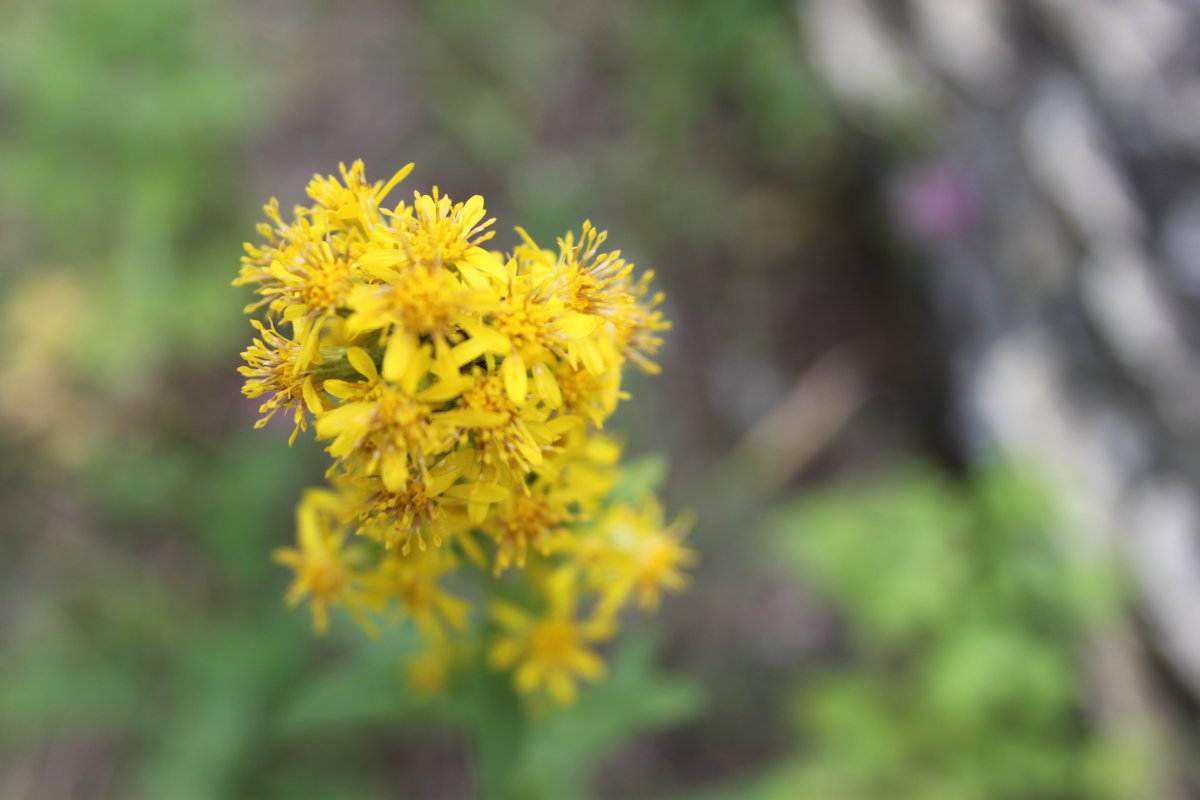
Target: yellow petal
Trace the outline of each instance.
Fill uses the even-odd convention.
[[[455,367],[461,367],[481,357],[488,349],[481,340],[477,338],[472,338],[452,348],[450,356]]]
[[[500,354],[507,354],[512,348],[511,341],[504,335],[493,328],[483,325],[476,325],[468,323],[469,331],[472,337],[479,340],[488,351]]]
[[[574,428],[583,425],[583,421],[580,417],[572,415],[564,415],[553,418],[546,423],[546,430],[555,437],[560,436]]]
[[[412,335],[398,330],[393,332],[389,340],[382,364],[384,377],[391,381],[398,381],[407,370],[417,349],[418,344]]]
[[[489,507],[489,504],[483,502],[471,501],[467,505],[468,513],[468,518],[471,523],[475,525],[481,524],[486,518]]]
[[[504,335],[485,325],[463,320],[463,327],[470,333],[470,338],[456,346],[452,349],[450,356],[454,366],[460,367],[477,359],[487,353],[507,354],[511,348],[511,342]]]
[[[315,326],[310,327],[297,324],[296,329],[296,337],[301,343],[300,351],[297,360],[296,368],[302,370],[308,367],[316,359],[319,343],[319,334]]]
[[[525,403],[528,387],[526,368],[519,354],[513,352],[504,362],[501,368],[502,375],[507,393],[511,401],[518,406]]]
[[[603,374],[605,365],[603,355],[597,343],[593,339],[585,338],[577,341],[580,358],[588,371],[595,375]]]
[[[424,402],[445,402],[458,397],[467,389],[474,385],[474,381],[465,376],[455,375],[440,380],[427,389],[419,393],[418,399]]]
[[[603,322],[601,317],[594,315],[578,313],[570,313],[560,317],[552,324],[554,329],[564,334],[571,339],[578,339],[590,336],[595,333]]]
[[[605,671],[604,662],[591,652],[582,648],[576,647],[567,654],[567,659],[574,670],[583,677],[591,679],[596,679],[602,676]]]
[[[277,279],[285,283],[289,283],[295,280],[295,275],[286,270],[286,269],[280,261],[274,259],[268,267],[268,272]]]
[[[381,477],[386,488],[391,492],[398,492],[402,490],[409,480],[407,453],[395,450],[388,450],[381,459]]]
[[[539,397],[544,400],[551,409],[556,409],[562,407],[562,397],[560,388],[552,373],[544,365],[540,364],[533,369],[534,386]]]
[[[435,473],[430,476],[426,490],[427,494],[431,497],[435,497],[440,495],[450,489],[459,478],[460,474],[456,468],[442,473]]]
[[[359,402],[341,406],[325,413],[315,422],[318,436],[323,439],[349,432],[357,436],[364,433],[374,410],[374,404],[365,402]]]
[[[349,382],[337,379],[329,379],[323,382],[323,389],[335,397],[344,400],[358,395],[367,384],[360,382]]]
[[[508,638],[497,641],[488,651],[488,664],[494,669],[501,670],[506,670],[519,660],[522,650],[522,644],[519,640]]]
[[[346,350],[346,356],[351,365],[360,373],[372,381],[376,381],[380,375],[371,357],[367,354],[365,350],[359,347],[351,347]]]
[[[528,626],[531,621],[529,614],[511,603],[501,600],[492,600],[489,606],[489,616],[502,627],[511,631],[518,631]]]
[[[489,503],[502,502],[510,496],[509,490],[497,484],[485,483],[469,483],[452,486],[445,491],[446,496],[456,499]]]
[[[305,379],[302,385],[302,392],[305,403],[309,411],[315,415],[320,414],[324,412],[324,405],[314,385],[312,377],[308,375]]]
[[[400,388],[408,395],[416,395],[418,385],[429,372],[432,363],[431,348],[427,345],[422,345],[418,344],[405,371],[397,381]]]
[[[479,247],[474,247],[465,255],[464,262],[495,279],[503,280],[507,278],[505,269],[499,255]]]
[[[442,422],[460,427],[475,428],[483,428],[498,427],[508,421],[508,415],[500,412],[466,409],[455,409],[448,411],[442,412],[436,416]]]
[[[540,248],[523,227],[517,226],[515,230],[528,247],[534,250],[540,250]]]
[[[396,250],[375,250],[365,253],[358,259],[357,264],[360,268],[368,272],[380,268],[387,268],[407,262],[408,256],[404,250]]]
[[[375,194],[376,202],[381,202],[397,184],[410,174],[415,165],[413,163],[409,163],[394,174],[389,181],[380,188]]]
[[[514,673],[514,684],[518,691],[527,694],[536,690],[544,679],[543,668],[539,661],[531,659],[521,664]]]

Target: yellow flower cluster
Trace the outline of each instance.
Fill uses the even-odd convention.
[[[544,250],[518,227],[521,243],[507,255],[483,247],[493,234],[479,195],[457,204],[434,190],[386,209],[382,200],[411,171],[411,164],[385,182],[367,182],[361,161],[335,176],[314,176],[307,193],[313,202],[285,220],[274,198],[266,207],[260,244],[248,244],[236,285],[253,285],[259,298],[245,309],[264,313],[252,322],[258,335],[244,354],[245,395],[262,399],[260,427],[280,411],[291,417],[294,436],[312,421],[317,439],[328,442],[330,487],[307,491],[297,510],[297,545],[276,554],[296,574],[287,601],[309,600],[317,631],[326,630],[330,607],[341,606],[369,633],[382,621],[410,618],[428,645],[407,671],[414,688],[427,693],[446,686],[474,631],[489,627],[488,661],[497,670],[511,671],[516,688],[569,703],[578,679],[595,679],[604,671],[595,645],[615,633],[619,612],[629,599],[653,609],[663,589],[682,590],[694,553],[681,543],[686,524],[666,524],[653,497],[614,502],[620,447],[599,431],[622,397],[621,371],[629,360],[650,372],[665,323],[647,273],[634,279],[633,265],[603,247],[606,235],[589,224]]]

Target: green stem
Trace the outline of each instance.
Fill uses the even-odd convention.
[[[481,664],[475,713],[475,744],[478,781],[478,797],[482,800],[523,800],[527,795],[521,793],[518,779],[523,752],[527,724],[507,675],[497,675]]]
[[[510,675],[496,673],[486,664],[486,651],[480,653],[475,666],[474,740],[478,781],[478,797],[482,800],[527,800],[529,793],[520,789],[519,776],[524,754],[528,723],[518,696],[512,685]],[[486,596],[489,601],[497,594],[498,584],[494,579],[486,578],[485,583]],[[485,629],[485,638],[492,632]]]

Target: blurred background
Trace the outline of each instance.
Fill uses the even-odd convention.
[[[407,186],[486,196],[501,248],[515,244],[514,223],[547,242],[589,217],[642,269],[654,268],[673,322],[659,377],[634,376],[616,426],[645,475],[664,474],[667,507],[699,514],[692,540],[702,557],[693,588],[612,648],[613,676],[568,711],[540,721],[521,765],[530,798],[940,799],[1200,798],[1200,71],[1200,7],[1188,0],[614,0],[607,3],[343,0],[7,0],[0,10],[0,791],[4,800],[269,800],[473,797],[471,747],[454,723],[455,709],[407,697],[397,667],[404,637],[370,646],[347,624],[321,640],[279,601],[289,577],[268,555],[291,537],[293,507],[303,487],[320,482],[325,459],[311,440],[288,450],[282,426],[256,432],[235,369],[251,331],[230,281],[267,197],[298,203],[308,178],[360,157],[378,179],[415,160]]]

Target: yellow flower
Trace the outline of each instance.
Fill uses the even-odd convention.
[[[294,443],[298,431],[307,429],[306,410],[319,415],[324,409],[311,371],[298,368],[298,344],[279,333],[272,323],[265,326],[256,319],[251,323],[263,338],[255,338],[252,344],[242,355],[248,365],[239,368],[239,372],[248,378],[242,390],[247,397],[256,398],[266,394],[270,395],[258,410],[263,415],[256,423],[255,427],[263,427],[281,409],[291,409],[293,416],[294,428],[288,444]]]
[[[498,575],[511,566],[524,567],[530,548],[545,558],[567,548],[576,536],[574,524],[590,519],[615,483],[616,477],[607,459],[616,457],[619,447],[609,440],[586,435],[580,428],[559,439],[559,449],[529,475],[524,492],[516,491],[497,505],[495,512],[485,522],[484,527],[494,540],[496,547],[493,570]]]
[[[300,548],[278,548],[274,555],[276,561],[291,568],[296,575],[284,601],[291,607],[308,597],[316,633],[328,631],[328,610],[335,605],[344,605],[353,618],[369,633],[375,633],[375,625],[362,613],[366,610],[380,611],[378,600],[362,590],[358,578],[345,559],[342,547],[346,532],[341,499],[336,492],[314,489],[305,493],[297,510],[297,540]]]
[[[600,248],[607,238],[607,232],[597,231],[589,221],[585,221],[578,239],[570,231],[558,241],[559,249],[556,279],[568,307],[579,312],[605,317],[612,317],[620,304],[628,303],[631,298],[621,293],[621,288],[634,266],[620,257],[620,252],[600,253]]]
[[[483,219],[486,215],[483,198],[475,194],[464,203],[454,203],[434,187],[430,195],[414,194],[414,202],[410,207],[402,203],[391,213],[394,228],[402,240],[404,249],[413,262],[448,267],[459,267],[466,263],[476,268],[475,259],[486,258],[479,245],[493,237],[495,232],[486,230],[493,224],[494,219]]]
[[[447,344],[454,338],[464,315],[476,313],[488,307],[488,295],[467,287],[451,272],[441,267],[422,265],[413,266],[402,273],[376,272],[389,278],[387,283],[357,286],[352,291],[348,304],[353,311],[348,320],[349,329],[356,333],[398,326],[393,335],[406,334],[411,337],[429,336],[436,342]]]
[[[333,439],[327,450],[335,459],[350,464],[354,472],[366,476],[379,475],[388,491],[395,492],[402,490],[413,475],[424,476],[433,456],[448,448],[451,438],[433,425],[433,413],[428,405],[401,387],[382,379],[377,367],[365,350],[355,347],[346,350],[346,359],[367,381],[326,380],[324,388],[340,400],[342,404],[318,416],[316,430],[319,439]]]
[[[559,240],[557,249],[542,249],[520,228],[521,244],[507,254],[483,248],[493,235],[482,197],[456,203],[434,190],[387,210],[380,205],[411,164],[385,182],[368,182],[361,160],[333,176],[314,176],[307,189],[310,205],[296,207],[286,221],[275,199],[265,205],[259,244],[247,244],[235,285],[253,286],[256,337],[244,353],[245,395],[262,399],[260,426],[281,410],[293,417],[293,440],[312,414],[317,439],[327,442],[332,489],[306,492],[297,509],[297,547],[277,550],[276,558],[295,572],[286,599],[292,605],[308,599],[317,631],[327,630],[330,607],[343,606],[366,629],[373,630],[370,611],[415,624],[431,648],[408,666],[414,691],[431,692],[444,685],[455,643],[469,637],[471,603],[443,587],[469,575],[495,589],[502,571],[515,596],[545,595],[544,609],[535,614],[499,600],[487,604],[499,631],[487,654],[494,669],[512,670],[516,688],[569,703],[579,680],[597,680],[605,668],[593,647],[615,632],[620,608],[633,596],[645,609],[657,606],[663,591],[683,589],[694,553],[681,543],[686,523],[665,524],[656,501],[612,506],[610,496],[619,479],[619,445],[599,432],[623,398],[621,373],[629,360],[650,371],[666,324],[649,282],[589,223]]]
[[[666,526],[661,505],[653,497],[646,497],[638,505],[624,504],[613,507],[597,525],[596,534],[607,544],[597,547],[595,539],[590,542],[590,557],[594,582],[607,586],[610,602],[619,603],[630,594],[634,594],[642,609],[653,610],[659,606],[662,590],[681,591],[687,587],[688,579],[682,570],[696,563],[696,553],[682,544],[682,539],[692,524],[691,517],[681,517]]]
[[[661,369],[652,359],[662,345],[661,332],[670,329],[671,325],[657,307],[664,300],[661,293],[651,293],[650,284],[654,276],[653,271],[647,271],[630,288],[634,302],[628,306],[617,322],[617,343],[623,353],[644,371],[656,375]]]
[[[497,600],[492,603],[490,614],[501,631],[494,639],[488,655],[490,665],[497,670],[513,670],[514,685],[519,692],[529,694],[545,691],[562,706],[572,703],[577,695],[576,682],[581,679],[598,680],[605,672],[605,665],[590,645],[607,638],[611,631],[607,625],[579,621],[576,617],[577,587],[573,571],[563,570],[549,578],[546,613],[537,617],[509,603]]]
[[[461,528],[461,522],[454,514],[454,508],[466,502],[446,493],[458,483],[460,492],[469,491],[472,484],[469,469],[474,464],[474,451],[468,449],[453,452],[437,461],[426,474],[411,477],[398,491],[389,490],[378,477],[356,475],[344,476],[342,480],[357,492],[358,518],[365,523],[360,533],[383,543],[389,549],[398,548],[402,555],[408,555],[415,541],[419,550],[425,550],[428,542],[438,548]]]
[[[360,223],[365,220],[378,221],[380,204],[393,187],[410,173],[414,166],[411,162],[396,173],[386,182],[368,183],[365,178],[365,166],[361,160],[355,160],[348,170],[344,164],[339,164],[340,180],[333,176],[314,175],[307,188],[307,193],[328,216],[333,224],[347,224]]]
[[[558,390],[561,406],[568,412],[587,419],[596,427],[602,427],[605,420],[613,414],[619,400],[628,396],[620,390],[620,371],[613,370],[597,375],[585,369],[577,369],[564,362],[553,374],[554,382]]]
[[[696,559],[695,551],[681,545],[679,528],[673,525],[666,530],[649,533],[638,542],[634,549],[634,585],[639,604],[645,609],[656,609],[660,602],[661,590],[683,591],[689,585],[689,578],[680,570],[694,564]]]
[[[334,237],[326,237],[320,228],[315,228],[302,214],[285,232],[277,245],[262,250],[249,244],[242,271],[234,285],[259,284],[257,291],[264,299],[247,307],[250,311],[265,302],[271,312],[296,325],[295,339],[300,345],[297,368],[304,368],[315,361],[318,342],[324,323],[334,317],[345,304],[353,282],[344,240]],[[278,219],[277,204],[264,207]]]
[[[442,589],[438,581],[457,566],[454,560],[441,550],[427,550],[401,555],[395,550],[383,561],[373,578],[379,592],[397,599],[401,615],[412,619],[427,636],[441,638],[447,627],[458,632],[465,629],[470,608],[468,603]]]
[[[558,256],[540,248],[520,229],[526,245],[518,249],[518,254],[550,271],[549,290],[570,310],[587,319],[606,322],[607,335],[604,340],[625,358],[629,358],[646,371],[658,372],[657,366],[651,359],[661,345],[661,332],[671,327],[657,307],[663,299],[661,294],[651,294],[650,287],[654,272],[646,272],[636,281],[632,279],[634,265],[621,257],[620,251],[600,252],[608,233],[596,229],[586,220],[578,239],[570,232],[558,241]],[[579,352],[589,369],[596,374],[595,360],[601,356],[584,343]]]
[[[364,168],[361,161],[356,161],[349,170],[340,164],[342,183],[333,177],[314,176],[307,193],[317,202],[313,208],[296,207],[294,222],[285,224],[274,197],[263,209],[272,224],[262,224],[258,231],[266,240],[265,247],[246,243],[242,269],[233,285],[259,284],[257,291],[264,299],[247,306],[247,312],[265,303],[272,312],[297,324],[296,339],[300,346],[296,365],[302,369],[314,362],[323,323],[335,316],[346,303],[348,294],[354,283],[351,254],[356,242],[364,236],[364,231],[379,225],[378,204],[386,193],[411,170],[412,164],[399,171],[387,184],[368,184],[363,177]]]
[[[552,360],[559,351],[560,335],[552,326],[555,316],[553,308],[543,300],[527,294],[514,293],[505,299],[503,307],[497,314],[493,323],[496,330],[508,339],[511,347],[504,352],[529,367],[544,360]]]
[[[538,490],[541,484],[529,494],[516,493],[499,506],[497,517],[492,524],[493,534],[497,547],[494,570],[497,575],[515,563],[519,568],[525,566],[528,549],[532,547],[543,555],[548,555],[553,547],[556,536],[564,530],[562,526],[570,517],[565,505],[558,503],[552,494]]]
[[[504,469],[516,476],[522,476],[543,461],[543,449],[552,445],[555,430],[563,423],[548,426],[545,414],[534,405],[515,403],[503,377],[476,372],[468,389],[461,393],[458,408],[439,414],[440,422],[457,426],[459,442],[472,442],[484,463]]]

